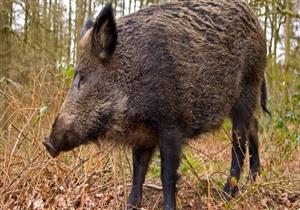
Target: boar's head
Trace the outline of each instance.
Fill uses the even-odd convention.
[[[75,147],[89,142],[95,140],[100,136],[105,134],[114,119],[116,109],[120,110],[126,101],[126,97],[116,90],[114,82],[116,79],[111,72],[114,67],[113,61],[113,56],[117,43],[117,33],[116,24],[111,3],[103,8],[96,19],[95,23],[90,20],[86,21],[80,33],[81,38],[79,44],[80,56],[71,87],[61,108],[54,122],[50,136],[46,138],[43,143],[52,157],[56,156],[62,151],[68,151]]]

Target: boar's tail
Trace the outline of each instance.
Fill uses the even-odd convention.
[[[271,113],[268,109],[266,104],[267,104],[268,97],[267,93],[266,82],[265,77],[264,77],[261,87],[260,99],[262,110],[270,116],[268,117],[271,117]]]

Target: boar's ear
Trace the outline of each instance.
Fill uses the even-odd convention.
[[[111,4],[107,4],[101,11],[97,17],[95,22],[94,25],[92,33],[91,46],[92,53],[104,60],[108,59],[113,53],[115,49],[117,42],[117,31],[116,24],[113,12],[113,9]]]
[[[89,19],[86,19],[83,26],[82,27],[80,31],[80,38],[82,38],[87,31],[91,28],[92,28],[94,24],[92,20],[88,18]]]

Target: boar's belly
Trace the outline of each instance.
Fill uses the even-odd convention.
[[[156,132],[152,129],[148,127],[143,123],[140,123],[140,124],[129,126],[129,129],[126,136],[126,143],[134,147],[152,147],[157,145],[158,143],[158,136]]]

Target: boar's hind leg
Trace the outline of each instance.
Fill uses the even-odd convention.
[[[177,129],[173,128],[163,130],[160,134],[160,141],[159,143],[161,159],[161,178],[163,186],[164,202],[164,210],[176,210],[176,196],[175,198],[176,190],[176,183],[178,178],[177,171],[180,161],[181,146],[183,141],[182,133]]]
[[[232,111],[232,148],[232,159],[231,164],[230,175],[225,186],[225,193],[229,196],[235,196],[238,190],[237,184],[240,178],[240,175],[242,170],[245,157],[246,148],[246,144],[248,137],[248,130],[250,122],[252,118],[252,112],[242,103],[238,103]]]
[[[127,209],[137,209],[141,206],[142,194],[142,190],[143,184],[145,180],[145,176],[148,168],[149,162],[153,153],[154,149],[155,148],[133,148],[132,150],[133,164],[133,179],[131,192],[128,200]]]
[[[249,178],[251,181],[255,181],[256,176],[259,175],[260,171],[260,163],[259,154],[258,135],[258,123],[255,117],[253,117],[250,124],[249,129],[249,146],[250,164],[250,171]]]

